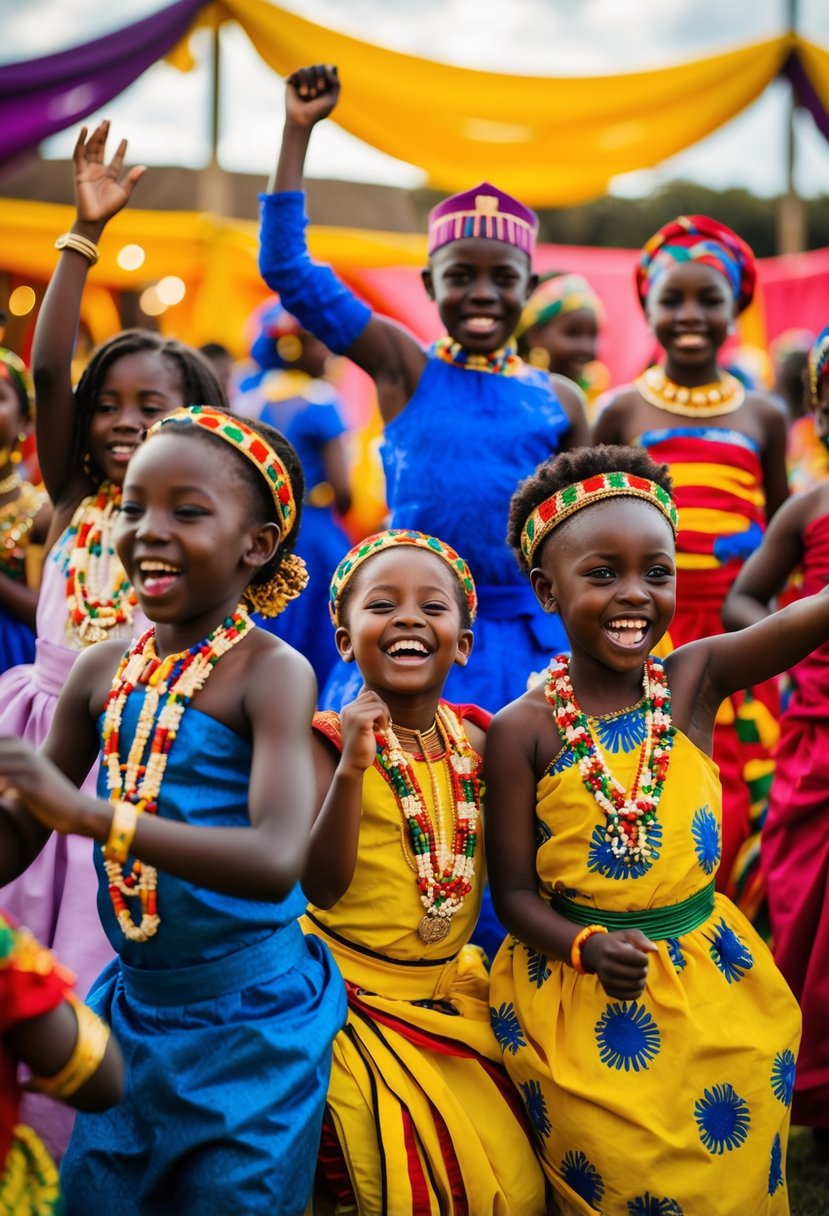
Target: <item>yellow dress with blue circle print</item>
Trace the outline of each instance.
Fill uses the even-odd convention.
[[[789,1212],[785,1173],[786,1147],[800,1025],[799,1008],[764,943],[738,909],[712,887],[721,851],[721,793],[717,766],[677,731],[655,826],[651,860],[627,866],[614,857],[604,836],[604,814],[585,788],[569,747],[559,754],[537,784],[537,871],[539,895],[578,924],[606,921],[613,927],[638,926],[659,945],[650,957],[646,989],[636,1001],[608,997],[595,974],[579,975],[568,965],[507,938],[496,957],[491,974],[491,1021],[509,1073],[522,1096],[536,1136],[539,1157],[564,1212],[630,1216],[776,1216]],[[607,764],[623,786],[630,789],[646,734],[642,705],[590,723]]]

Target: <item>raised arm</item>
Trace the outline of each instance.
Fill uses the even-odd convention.
[[[313,127],[333,111],[339,97],[340,85],[335,66],[317,65],[295,71],[286,81],[286,116],[279,158],[267,195],[262,197],[260,271],[267,284],[279,293],[283,305],[334,352],[347,355],[375,379],[380,410],[385,422],[397,415],[411,398],[426,362],[426,354],[412,335],[389,320],[376,316],[336,278],[330,268],[314,263],[308,255],[305,236],[306,221],[301,193],[305,158]]]
[[[341,715],[342,749],[338,760],[332,745],[315,736],[315,760],[322,802],[311,833],[311,844],[302,885],[309,901],[321,908],[333,907],[350,886],[356,864],[362,811],[362,791],[365,772],[374,762],[376,751],[375,732],[384,730],[389,721],[388,708],[376,693],[363,689],[355,701],[344,707]]]
[[[763,682],[791,668],[813,650],[829,640],[829,587],[819,593],[800,600],[739,631],[699,640],[680,647],[669,656],[665,664],[673,697],[674,722],[705,752],[711,753],[713,722],[720,704],[732,693]]]
[[[75,412],[71,371],[83,291],[91,264],[90,256],[69,244],[62,251],[44,297],[35,328],[32,355],[32,367],[37,400],[36,427],[39,460],[44,482],[52,502],[59,508],[73,508],[88,491],[82,470],[73,467]],[[141,166],[122,172],[127,143],[122,139],[109,164],[104,161],[109,123],[104,121],[87,140],[87,127],[82,127],[73,154],[76,213],[70,232],[81,239],[77,245],[92,251],[109,219],[124,207],[145,169]]]

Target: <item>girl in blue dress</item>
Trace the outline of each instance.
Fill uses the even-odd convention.
[[[488,183],[441,202],[429,216],[429,266],[423,273],[424,287],[437,306],[448,335],[427,351],[403,328],[375,314],[344,287],[329,269],[311,262],[305,245],[302,180],[305,155],[312,128],[334,110],[340,92],[336,69],[320,65],[295,72],[287,82],[286,121],[273,194],[262,196],[260,271],[286,308],[333,351],[346,354],[373,377],[385,430],[382,449],[391,527],[435,533],[466,555],[479,591],[475,662],[450,674],[445,695],[458,702],[475,702],[493,711],[524,692],[529,677],[544,666],[565,637],[556,618],[544,616],[533,599],[503,538],[512,486],[542,459],[587,439],[587,426],[576,388],[552,386],[547,375],[510,354],[509,342],[536,281],[530,266],[538,220],[532,211]],[[337,667],[320,702],[336,710],[357,692]]]
[[[291,553],[301,513],[302,475],[294,452],[280,434],[257,423],[255,430],[220,410],[192,405],[155,425],[127,470],[116,542],[119,556],[152,625],[121,657],[122,644],[106,641],[84,651],[71,671],[42,754],[17,738],[0,739],[0,879],[23,870],[52,829],[95,840],[101,921],[118,955],[94,984],[87,1003],[114,1028],[128,1066],[125,1098],[111,1113],[78,1117],[61,1173],[68,1216],[107,1211],[115,1201],[123,1216],[226,1216],[232,1212],[302,1216],[311,1189],[334,1037],[345,1019],[344,986],[326,948],[298,928],[305,902],[298,883],[305,861],[315,800],[310,726],[316,687],[308,662],[285,643],[251,624],[248,609],[274,614],[304,586],[304,567]],[[103,754],[97,801],[78,792],[101,739]]]

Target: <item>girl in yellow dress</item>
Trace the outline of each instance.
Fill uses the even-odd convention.
[[[788,1213],[785,1155],[800,1025],[799,1008],[761,939],[729,900],[714,891],[714,878],[721,852],[721,789],[711,754],[713,725],[719,703],[731,692],[789,667],[829,636],[829,593],[802,600],[742,632],[703,639],[677,649],[662,663],[651,655],[674,613],[676,512],[667,469],[636,448],[602,446],[570,452],[542,465],[519,487],[512,500],[509,539],[544,609],[561,613],[572,655],[554,659],[544,681],[496,715],[489,733],[486,764],[488,857],[496,913],[510,932],[492,966],[491,1022],[535,1130],[538,1154],[563,1212],[614,1216],[738,1216]]]
[[[488,979],[480,949],[467,944],[477,919],[484,878],[481,833],[481,756],[488,716],[474,706],[452,706],[440,697],[451,666],[467,663],[477,595],[466,563],[445,543],[415,531],[390,530],[361,541],[341,562],[331,583],[331,612],[339,654],[359,667],[364,687],[339,715],[330,711],[315,716],[315,750],[321,806],[314,828],[304,887],[310,901],[305,927],[326,941],[346,980],[349,1004],[347,1027],[337,1036],[323,1134],[316,1210],[420,1216],[541,1216],[545,1210],[545,1185],[519,1098],[500,1065],[500,1050],[489,1024]]]

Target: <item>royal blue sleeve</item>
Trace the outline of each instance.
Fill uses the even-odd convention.
[[[283,306],[298,319],[301,325],[318,338],[334,353],[345,354],[365,328],[372,315],[370,308],[353,294],[337,277],[329,266],[314,262],[308,252],[305,234],[308,222],[304,209],[304,192],[286,191],[260,195],[260,235],[259,268],[264,281],[278,293]]]

